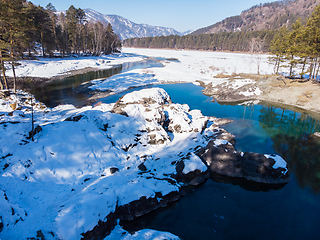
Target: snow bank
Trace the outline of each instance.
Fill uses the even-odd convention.
[[[111,90],[116,93],[124,91],[130,88],[131,87],[135,87],[148,85],[158,83],[158,80],[154,78],[154,74],[142,73],[138,70],[133,70],[125,73],[121,73],[113,76],[106,79],[98,80],[94,80],[90,82],[94,84],[88,88],[91,88],[89,89],[102,91]]]
[[[143,103],[144,99],[151,99],[156,103],[160,105],[167,103],[168,103],[171,101],[169,96],[166,91],[160,88],[154,88],[152,89],[146,89],[138,91],[133,92],[125,95],[124,97],[120,99],[120,102],[125,104],[128,103],[133,103],[142,101]]]
[[[17,77],[29,76],[34,77],[45,77],[49,78],[55,76],[66,73],[73,70],[77,70],[89,67],[99,69],[108,69],[121,64],[128,62],[135,62],[143,60],[143,57],[132,54],[121,53],[121,54],[104,55],[97,57],[92,56],[88,57],[76,57],[59,59],[55,58],[40,58],[37,60],[25,60],[19,61],[20,65],[16,67],[16,73]],[[9,76],[13,76],[12,70],[8,70],[6,74]]]

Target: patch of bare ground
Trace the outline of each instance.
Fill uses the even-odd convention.
[[[256,99],[263,100],[273,102],[282,103],[288,105],[290,105],[314,112],[320,113],[320,84],[316,82],[312,81],[285,78],[281,76],[268,76],[257,81],[257,85],[263,93]]]
[[[219,102],[235,102],[249,100],[258,100],[270,102],[276,105],[284,105],[293,110],[300,110],[300,112],[304,110],[312,111],[309,113],[317,118],[320,118],[320,83],[303,79],[290,79],[282,76],[250,74],[241,73],[239,74],[233,74],[229,75],[225,74],[220,74],[214,77],[217,78],[222,78],[228,80],[228,83],[223,83],[218,85],[206,84],[200,81],[200,85],[204,87],[203,93],[208,96],[212,97]],[[240,88],[234,89],[230,86],[235,79],[249,79],[254,80],[252,84],[247,84]],[[241,95],[241,93],[250,91],[251,90],[259,89],[263,92],[259,94],[246,95],[248,96]]]

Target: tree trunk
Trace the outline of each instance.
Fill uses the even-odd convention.
[[[305,57],[304,59],[302,69],[300,76],[301,80],[303,77],[303,75],[306,63],[307,59]]]
[[[4,89],[1,79],[1,72],[0,74],[0,90],[4,90]]]
[[[311,59],[311,61],[309,71],[309,80],[313,79],[312,78],[313,66],[313,59]]]
[[[0,61],[2,73],[4,81],[5,87],[8,91],[8,86],[6,77],[5,72],[4,62],[2,56],[2,51],[0,51]]]
[[[14,60],[10,63],[12,63],[12,67],[14,79],[14,84],[13,82],[14,85],[13,90],[14,88],[14,93],[16,93],[16,77],[14,64]]]
[[[42,49],[42,56],[45,57],[44,49],[43,42],[43,33],[41,30],[40,37],[42,38],[40,38]]]

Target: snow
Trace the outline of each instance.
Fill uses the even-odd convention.
[[[125,205],[142,197],[154,198],[158,191],[164,196],[174,191],[179,191],[181,184],[169,176],[176,174],[176,168],[172,162],[185,161],[184,174],[197,170],[204,172],[206,168],[199,158],[190,151],[198,146],[205,146],[207,142],[206,138],[209,133],[213,134],[218,129],[207,125],[208,119],[197,110],[190,111],[188,105],[168,104],[169,96],[163,89],[157,88],[131,93],[121,99],[126,103],[123,108],[129,117],[109,112],[115,104],[102,104],[96,107],[75,108],[71,105],[63,105],[50,109],[37,102],[34,108],[35,126],[41,126],[41,131],[34,135],[34,141],[28,138],[31,127],[31,95],[20,91],[16,96],[12,95],[4,99],[0,99],[0,158],[0,212],[4,227],[0,235],[0,239],[5,239],[34,237],[40,229],[46,239],[79,239],[83,233],[92,229],[118,206]],[[137,104],[138,100],[149,97],[155,100],[152,104]],[[161,125],[165,118],[169,120],[168,131]],[[142,231],[139,236],[153,236],[150,231]],[[141,171],[138,166],[143,163],[148,171]],[[13,111],[9,104],[16,103],[17,110]],[[155,140],[156,144],[151,144],[150,140]],[[200,133],[206,127],[205,134]],[[111,168],[117,170],[111,174]]]
[[[99,69],[108,69],[121,64],[129,62],[136,62],[141,61],[145,58],[131,54],[120,53],[122,54],[103,55],[98,57],[93,56],[87,57],[73,57],[60,59],[52,58],[43,58],[41,57],[37,60],[27,60],[19,61],[20,65],[16,67],[16,73],[17,77],[31,76],[32,77],[44,77],[48,78],[60,75],[68,72],[73,70],[77,70],[89,67]],[[12,70],[9,70],[5,73],[9,76],[13,76]]]
[[[278,155],[273,154],[271,155],[265,154],[265,157],[269,158],[273,158],[271,159],[275,160],[275,164],[272,166],[274,169],[283,168],[286,170],[281,173],[286,174],[288,172],[287,163],[283,158]]]
[[[77,57],[63,59],[45,58],[39,58],[39,60],[25,60],[19,61],[20,65],[16,69],[17,76],[46,77],[48,78],[65,74],[73,70],[77,70],[90,67],[97,69],[108,69],[121,64],[143,61],[148,57],[164,59],[177,59],[180,61],[175,61],[161,60],[163,68],[155,67],[144,69],[134,69],[118,74],[106,79],[93,80],[90,89],[104,91],[109,90],[115,93],[121,92],[133,87],[166,82],[190,82],[199,85],[199,81],[205,84],[210,84],[214,87],[224,83],[231,89],[237,89],[245,85],[253,83],[253,80],[236,77],[232,80],[226,77],[221,79],[218,75],[229,75],[241,73],[255,74],[257,67],[253,56],[249,54],[213,52],[189,51],[166,50],[150,49],[123,48],[123,53],[96,57]],[[270,74],[273,70],[272,66],[268,63],[268,55],[261,55],[262,60],[260,67],[261,74]],[[251,91],[241,92],[245,96],[261,95],[261,91],[258,87]],[[7,73],[11,77],[12,71],[8,70]]]
[[[161,105],[169,102],[170,101],[171,101],[169,96],[166,91],[160,88],[154,88],[152,89],[146,89],[138,91],[133,92],[125,95],[120,101],[125,104],[128,103],[132,103],[142,101],[147,98],[150,99],[154,100],[157,104]]]
[[[134,239],[141,240],[179,240],[179,237],[176,236],[170,233],[146,229],[139,231],[131,235],[131,234],[122,228],[120,227],[122,226],[117,225],[110,235],[105,238],[104,240],[113,240],[117,239],[126,240],[136,240]]]
[[[130,93],[121,99],[122,109],[127,116],[110,112],[116,104],[103,104],[93,107],[76,108],[71,105],[62,105],[51,109],[38,102],[29,94],[19,91],[17,95],[11,95],[5,99],[0,98],[0,218],[4,226],[0,235],[0,239],[18,239],[35,237],[40,229],[46,239],[79,239],[83,233],[92,229],[100,220],[104,221],[106,216],[116,210],[117,206],[127,204],[142,197],[153,198],[158,191],[163,195],[180,190],[181,184],[169,176],[176,174],[175,162],[184,160],[183,174],[198,170],[202,172],[206,171],[205,165],[192,151],[199,146],[206,146],[208,137],[215,134],[219,128],[212,125],[210,118],[203,116],[199,110],[190,110],[187,104],[171,104],[169,95],[162,89],[156,88]],[[250,83],[249,79],[235,79],[233,82],[225,78],[215,78],[218,74],[247,73],[256,73],[256,68],[252,56],[247,54],[145,49],[124,49],[124,53],[107,56],[63,59],[42,59],[22,62],[17,68],[17,76],[51,77],[73,70],[89,67],[105,69],[126,62],[135,62],[143,60],[147,56],[179,59],[179,61],[162,61],[164,68],[136,69],[119,74],[107,79],[93,81],[92,89],[107,90],[119,92],[133,86],[165,82],[191,82],[196,84],[200,81],[213,86],[226,82],[235,89]],[[148,236],[155,238],[162,235],[151,230],[144,230],[132,235],[127,234],[128,238],[144,239]],[[28,137],[31,129],[31,105],[33,103],[35,126],[41,126],[41,131],[34,135],[34,142]],[[267,55],[263,55],[263,59],[260,68],[261,73],[272,73],[272,66],[267,64]],[[276,160],[273,168],[283,167],[287,170],[285,161],[278,156],[266,155]],[[230,144],[225,140],[215,139],[215,145]],[[259,94],[260,89],[256,88],[245,94]],[[138,166],[143,164],[148,171],[141,171]],[[152,103],[143,102],[147,99],[153,99]]]
[[[198,169],[199,170],[202,172],[205,172],[207,169],[206,165],[204,164],[198,156],[193,153],[192,153],[189,160],[185,162],[185,166],[183,170],[183,173],[186,174],[190,172],[192,172]]]
[[[118,93],[126,90],[130,88],[131,87],[136,87],[141,86],[158,83],[159,82],[155,79],[153,74],[144,73],[140,73],[140,71],[138,70],[133,70],[125,73],[121,73],[117,75],[115,75],[107,79],[98,80],[94,80],[90,82],[94,85],[89,87],[90,89],[94,90],[98,90],[102,91],[111,90],[116,93]]]
[[[159,57],[168,59],[173,58],[180,60],[178,61],[167,61],[161,62],[166,66],[163,68],[153,68],[152,71],[155,76],[159,81],[172,82],[177,82],[181,81],[186,82],[196,82],[197,80],[213,84],[213,86],[229,80],[221,78],[214,78],[219,74],[229,75],[242,73],[257,74],[257,64],[255,61],[253,56],[249,54],[235,53],[212,52],[196,51],[167,50],[161,49],[150,49],[128,48],[123,48],[123,51],[127,53],[132,53],[144,56],[153,57]],[[269,74],[273,73],[273,67],[268,62],[269,55],[263,54],[261,57],[260,74]],[[236,85],[252,81],[248,79],[236,79]]]

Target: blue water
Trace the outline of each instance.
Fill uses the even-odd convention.
[[[320,131],[320,116],[313,118],[302,111],[293,112],[283,107],[276,107],[269,103],[248,106],[238,105],[220,105],[201,93],[202,87],[191,84],[169,84],[163,85],[146,86],[129,90],[123,93],[99,99],[99,101],[106,103],[114,103],[124,94],[144,88],[160,87],[166,90],[174,103],[188,104],[191,109],[200,109],[204,115],[232,119],[233,122],[223,126],[227,131],[235,135],[236,142],[235,146],[237,150],[264,153],[276,153],[283,157],[288,163],[291,179],[289,183],[282,188],[278,190],[253,188],[234,182],[219,181],[215,178],[209,179],[199,187],[186,189],[187,194],[178,201],[166,208],[158,210],[124,226],[129,230],[139,230],[143,228],[149,228],[171,232],[186,240],[191,239],[310,239],[320,239],[320,232],[318,226],[320,222],[320,140],[313,136],[313,132]],[[74,91],[81,83],[97,78],[110,76],[133,68],[157,67],[153,64],[158,64],[151,61],[136,65],[121,66],[107,72],[92,73],[50,83],[40,88],[37,99],[52,107],[62,103],[69,103],[81,105],[85,103],[88,96]]]
[[[158,210],[124,226],[131,231],[148,228],[171,232],[186,240],[193,239],[320,239],[319,225],[320,221],[320,140],[313,136],[313,132],[320,131],[320,121],[310,117],[307,113],[290,111],[283,107],[276,107],[266,103],[248,106],[233,105],[220,105],[202,94],[202,87],[191,84],[174,84],[170,85],[156,85],[165,89],[175,103],[188,104],[191,109],[200,109],[204,115],[233,119],[232,123],[222,126],[229,132],[235,135],[237,150],[265,153],[276,153],[285,158],[288,163],[291,179],[289,183],[282,188],[277,190],[258,188],[248,188],[238,183],[217,182],[217,179],[209,179],[199,187],[189,190],[187,194],[177,202],[166,208]],[[120,95],[104,99],[104,102],[114,102]]]
[[[43,83],[35,88],[31,91],[37,100],[43,102],[46,106],[50,107],[54,107],[60,104],[72,104],[78,107],[80,107],[88,104],[88,98],[92,95],[87,91],[87,86],[81,90],[81,84],[90,82],[92,80],[111,77],[111,76],[131,70],[155,67],[164,67],[160,62],[153,59],[147,59],[137,62],[130,62],[119,65],[109,69],[99,70],[73,76],[66,77],[61,79]]]

